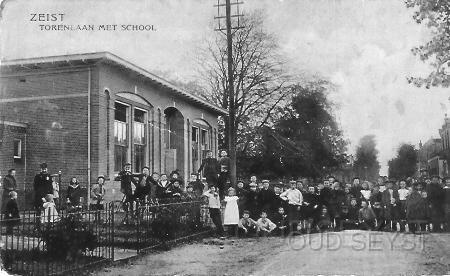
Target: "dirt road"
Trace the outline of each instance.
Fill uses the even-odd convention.
[[[354,231],[345,231],[337,233],[332,232],[319,234],[294,236],[286,239],[276,237],[255,239],[226,240],[222,250],[218,240],[207,240],[203,243],[182,246],[168,251],[147,255],[126,265],[108,268],[94,274],[105,275],[280,275],[318,275],[340,274],[353,275],[446,274],[450,273],[450,234],[433,234],[417,235],[394,233]]]

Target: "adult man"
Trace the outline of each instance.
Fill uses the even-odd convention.
[[[436,176],[432,176],[431,181],[426,187],[427,197],[430,207],[430,212],[433,232],[439,232],[442,230],[440,225],[444,218],[445,213],[444,210],[445,195],[442,187],[440,184],[440,180],[439,176],[434,175]]]
[[[219,164],[216,158],[213,158],[211,150],[207,151],[207,157],[201,161],[203,162],[198,170],[198,174],[199,173],[203,170],[203,175],[206,179],[207,185],[208,183],[208,188],[212,186],[213,186],[217,185],[217,181],[219,173]]]
[[[33,185],[34,191],[34,207],[38,214],[40,215],[40,211],[42,207],[44,202],[43,199],[48,194],[53,194],[53,188],[51,176],[48,172],[47,164],[43,162],[40,166],[41,169],[40,173],[35,176]]]
[[[128,224],[129,222],[129,218],[128,213],[133,211],[133,195],[132,184],[137,187],[137,183],[131,171],[131,164],[127,162],[124,166],[124,170],[120,172],[117,179],[121,181],[121,191],[124,195],[123,204],[123,208],[126,214],[123,222],[124,224]]]
[[[226,184],[229,179],[230,159],[227,155],[227,152],[224,150],[222,150],[220,156],[219,162],[220,168],[220,173],[218,181],[218,185],[220,197],[222,200],[224,197],[224,193],[226,189],[227,189]]]
[[[8,173],[5,177],[4,176],[3,183],[2,206],[1,207],[2,212],[4,211],[6,204],[6,203],[10,198],[9,194],[13,191],[15,192],[17,188],[15,177],[16,172],[15,169],[10,169],[9,168]]]

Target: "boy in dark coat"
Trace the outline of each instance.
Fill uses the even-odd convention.
[[[272,221],[277,227],[275,231],[277,235],[279,235],[283,236],[287,235],[289,228],[289,223],[283,207],[280,206],[278,209],[278,212],[273,215],[272,220]]]
[[[427,197],[429,202],[431,219],[433,232],[441,232],[441,223],[445,215],[444,206],[445,199],[445,195],[442,187],[439,182],[440,180],[439,176],[433,176],[430,183],[426,186]]]
[[[245,189],[244,188],[244,184],[242,181],[238,181],[237,183],[236,192],[236,197],[237,195],[239,199],[238,201],[238,205],[239,213],[240,217],[242,217],[244,209],[246,208],[247,198],[248,191]]]
[[[198,197],[202,196],[203,192],[204,192],[205,186],[201,181],[198,175],[198,174],[193,173],[190,177],[190,181],[188,185],[191,186],[194,192],[197,196]]]
[[[4,212],[6,224],[6,234],[12,234],[14,226],[15,226],[20,222],[20,218],[18,205],[16,200],[17,198],[17,192],[13,191],[8,194],[10,198],[6,204]]]
[[[273,190],[269,188],[269,180],[263,180],[262,183],[263,183],[263,187],[258,193],[258,204],[261,212],[262,211],[266,211],[269,217],[273,215],[275,210],[273,209],[275,201],[275,194]]]
[[[382,194],[382,204],[384,212],[385,223],[387,224],[388,230],[395,231],[397,230],[397,223],[399,216],[399,196],[398,191],[393,188],[393,182],[389,180],[386,184],[386,190]]]
[[[213,158],[213,155],[211,150],[207,151],[207,156],[204,160],[203,158],[200,168],[198,169],[198,173],[200,173],[203,169],[203,175],[206,179],[206,181],[208,184],[208,188],[214,185],[217,185],[218,178],[220,170],[220,166],[219,163],[216,158]]]
[[[42,208],[43,198],[48,194],[53,194],[53,188],[51,176],[48,172],[47,165],[46,163],[42,163],[40,167],[41,167],[41,172],[35,176],[33,185],[34,191],[34,206],[39,216]]]
[[[252,219],[257,220],[259,217],[258,195],[258,194],[257,190],[256,192],[257,186],[257,185],[253,183],[250,183],[250,185],[249,190],[247,194],[246,207],[245,209],[248,210]]]

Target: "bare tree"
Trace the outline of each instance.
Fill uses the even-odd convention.
[[[279,53],[279,47],[275,36],[265,31],[263,17],[261,12],[256,12],[243,19],[244,28],[236,30],[233,35],[233,67],[235,94],[234,98],[236,113],[237,139],[236,144],[238,150],[245,151],[250,141],[254,138],[257,131],[270,122],[276,107],[288,100],[289,93],[288,82],[290,78],[283,70],[284,61]],[[200,73],[204,81],[209,88],[200,92],[203,97],[227,109],[229,105],[228,90],[227,55],[226,38],[219,33],[213,41],[209,43],[202,56]],[[227,131],[223,131],[224,137],[222,146],[228,143]],[[225,119],[225,129],[228,127]]]

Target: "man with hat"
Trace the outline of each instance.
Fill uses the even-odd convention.
[[[429,203],[431,220],[432,224],[432,228],[433,232],[441,232],[441,222],[443,221],[445,214],[444,208],[445,196],[443,189],[440,183],[440,177],[434,174],[431,178],[431,182],[426,186],[427,198]]]
[[[47,164],[43,162],[40,166],[41,170],[40,173],[35,176],[33,185],[34,191],[34,207],[38,214],[39,215],[44,202],[43,200],[47,194],[53,194],[53,188],[51,175],[48,172]]]
[[[137,183],[132,172],[131,171],[131,165],[130,163],[126,163],[125,165],[124,163],[124,170],[120,172],[119,173],[117,178],[121,183],[121,191],[124,195],[124,198],[122,202],[123,204],[123,208],[125,212],[125,217],[123,221],[124,225],[129,223],[129,212],[133,213],[133,194],[132,183],[136,188],[137,184]]]

